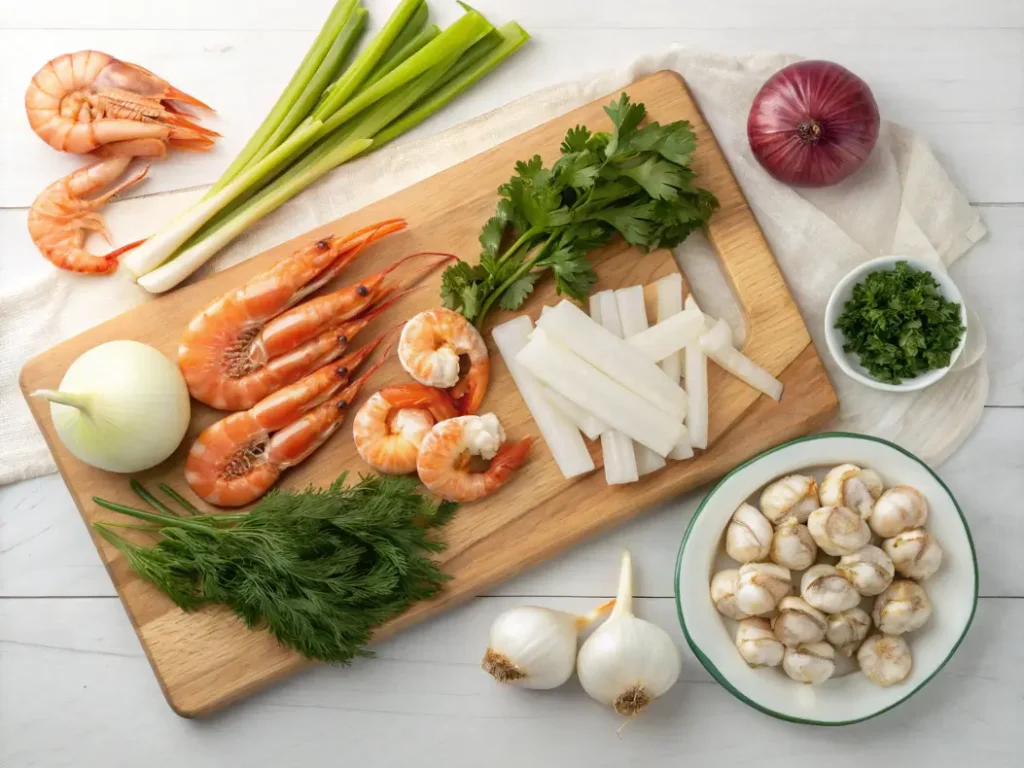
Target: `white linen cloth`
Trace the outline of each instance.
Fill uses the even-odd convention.
[[[746,116],[755,93],[769,75],[797,58],[783,55],[724,56],[676,46],[662,55],[641,57],[628,68],[545,89],[430,138],[391,145],[335,171],[259,223],[205,267],[203,274],[235,264],[276,244],[408,186],[578,106],[628,85],[639,77],[665,68],[681,72],[710,124],[774,251],[838,392],[842,410],[830,428],[869,433],[896,441],[928,462],[939,463],[955,449],[978,422],[987,395],[988,377],[983,359],[984,335],[976,315],[970,314],[971,338],[956,368],[939,383],[919,393],[896,394],[877,392],[847,378],[832,361],[824,344],[822,323],[826,300],[837,281],[858,263],[883,254],[910,254],[929,259],[942,269],[965,254],[985,233],[985,227],[923,141],[907,128],[885,122],[876,148],[863,169],[837,186],[819,190],[795,190],[772,179],[753,158],[746,137]],[[53,461],[18,389],[17,374],[26,359],[69,337],[145,301],[149,294],[131,283],[124,269],[112,278],[85,278],[54,270],[44,278],[0,290],[0,485],[55,471]],[[739,316],[707,241],[695,235],[676,252],[702,305],[710,314],[727,317],[736,329]],[[115,202],[106,212],[120,243],[149,234],[202,193],[200,189]]]

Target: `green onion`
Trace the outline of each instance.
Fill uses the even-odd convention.
[[[364,8],[356,8],[349,17],[317,71],[307,84],[302,94],[279,125],[252,159],[247,167],[258,162],[273,150],[280,146],[315,106],[323,90],[340,69],[345,60],[356,44],[366,24],[368,13]]]
[[[443,31],[428,23],[428,10],[424,0],[401,0],[386,24],[342,72],[342,68],[366,22],[366,13],[357,0],[343,0],[336,5],[307,56],[272,111],[209,194],[133,250],[121,261],[147,291],[162,292],[174,287],[251,224],[342,163],[391,140],[428,117],[514,52],[529,36],[514,22],[496,30],[481,14],[465,5],[467,13]]]
[[[281,122],[302,93],[305,86],[322,62],[355,6],[358,0],[338,0],[313,44],[273,108],[239,154],[207,194],[207,198],[224,188],[252,159]]]
[[[529,39],[529,35],[517,22],[510,22],[494,30],[502,37],[500,43],[485,53],[478,59],[461,68],[462,59],[449,71],[437,90],[418,103],[408,112],[374,137],[374,148],[381,146],[414,127],[443,107],[460,93],[474,84],[513,53]],[[470,49],[462,58],[467,59],[474,58],[474,50]]]

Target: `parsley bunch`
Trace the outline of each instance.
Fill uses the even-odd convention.
[[[558,293],[581,301],[598,279],[586,253],[607,243],[616,233],[643,250],[675,246],[707,222],[719,203],[710,191],[692,185],[696,174],[688,168],[697,144],[689,122],[679,121],[663,126],[654,121],[641,126],[647,111],[643,104],[632,104],[626,93],[604,109],[614,125],[612,133],[592,132],[582,125],[569,130],[561,146],[561,156],[550,169],[545,168],[539,155],[515,165],[516,174],[498,189],[501,199],[479,238],[484,250],[476,266],[459,260],[443,274],[441,294],[444,306],[458,311],[478,326],[496,302],[501,309],[516,310],[522,305],[545,270],[553,272]]]
[[[165,485],[160,488],[186,511],[182,517],[135,483],[132,488],[156,511],[137,509],[94,498],[99,505],[143,521],[148,525],[94,522],[97,532],[122,552],[135,573],[154,584],[186,612],[214,603],[226,605],[250,627],[265,627],[282,643],[310,659],[346,664],[356,657],[372,655],[365,647],[375,627],[400,614],[413,603],[434,597],[448,578],[430,557],[446,547],[431,534],[451,519],[457,506],[449,502],[436,503],[420,493],[416,477],[368,475],[349,486],[344,473],[330,487],[300,491],[273,490],[246,513],[202,514]],[[118,528],[143,528],[159,537],[154,547],[135,544],[114,532]]]
[[[903,378],[912,378],[930,370],[947,367],[966,329],[961,320],[960,305],[945,298],[931,273],[914,269],[902,260],[890,271],[874,271],[854,287],[852,295],[835,325],[845,336],[844,351],[855,353],[873,378],[886,383],[899,384]]]

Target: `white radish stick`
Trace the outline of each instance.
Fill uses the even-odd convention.
[[[730,328],[721,318],[713,327],[701,336],[700,344],[705,354],[727,371],[749,385],[777,401],[781,399],[784,384],[733,347]]]
[[[681,274],[673,273],[660,279],[655,283],[656,289],[656,322],[661,323],[670,317],[683,312],[682,279]],[[660,361],[659,365],[669,378],[673,381],[678,382],[682,375],[682,353],[677,352]]]
[[[655,362],[606,329],[608,323],[603,313],[615,304],[613,295],[610,302],[599,293],[595,299],[601,303],[602,324],[596,323],[580,309],[568,301],[563,301],[538,320],[538,327],[543,329],[555,343],[572,351],[591,365],[649,402],[658,409],[673,416],[679,423],[685,417],[687,395],[679,385],[668,378]]]
[[[704,318],[701,313],[692,311],[683,311],[627,339],[630,346],[641,351],[652,361],[660,362],[672,356],[678,357],[679,351],[699,337],[704,327]]]
[[[693,448],[706,449],[708,440],[708,426],[709,420],[708,399],[707,358],[699,343],[695,340],[684,348],[684,373],[688,396],[688,409],[687,424],[690,444]],[[686,298],[685,305],[687,310],[701,311],[692,295]]]
[[[602,433],[609,429],[608,425],[604,423],[595,416],[561,394],[538,382],[543,389],[544,396],[551,402],[553,406],[569,419],[589,440],[597,440]]]
[[[579,431],[564,415],[557,410],[545,396],[543,385],[527,370],[515,360],[515,356],[527,345],[532,323],[525,314],[492,329],[492,337],[508,367],[512,377],[559,469],[567,479],[595,470],[595,466]]]
[[[644,399],[562,347],[543,337],[532,337],[526,347],[515,358],[552,389],[561,393],[609,425],[663,455],[667,455],[677,443],[682,433],[682,425]]]
[[[610,485],[637,482],[640,474],[637,457],[633,442],[626,434],[615,430],[609,430],[601,434],[601,442],[606,481]],[[605,329],[620,339],[623,334],[622,321],[615,292],[609,290],[598,293],[594,305],[597,309],[598,320]]]
[[[648,329],[648,322],[644,298],[643,287],[638,285],[615,291],[616,304],[623,333],[627,341]],[[633,446],[636,462],[636,466],[640,477],[658,470],[666,465],[666,459],[645,446],[637,444]]]

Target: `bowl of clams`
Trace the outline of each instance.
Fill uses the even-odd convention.
[[[769,450],[731,471],[704,499],[684,535],[677,558],[675,592],[679,620],[687,642],[705,668],[737,698],[771,716],[795,722],[820,725],[844,725],[872,718],[900,704],[926,685],[950,659],[966,635],[974,615],[978,591],[977,562],[968,524],[949,489],[925,463],[895,444],[869,436],[846,433],[825,433],[798,439]]]

